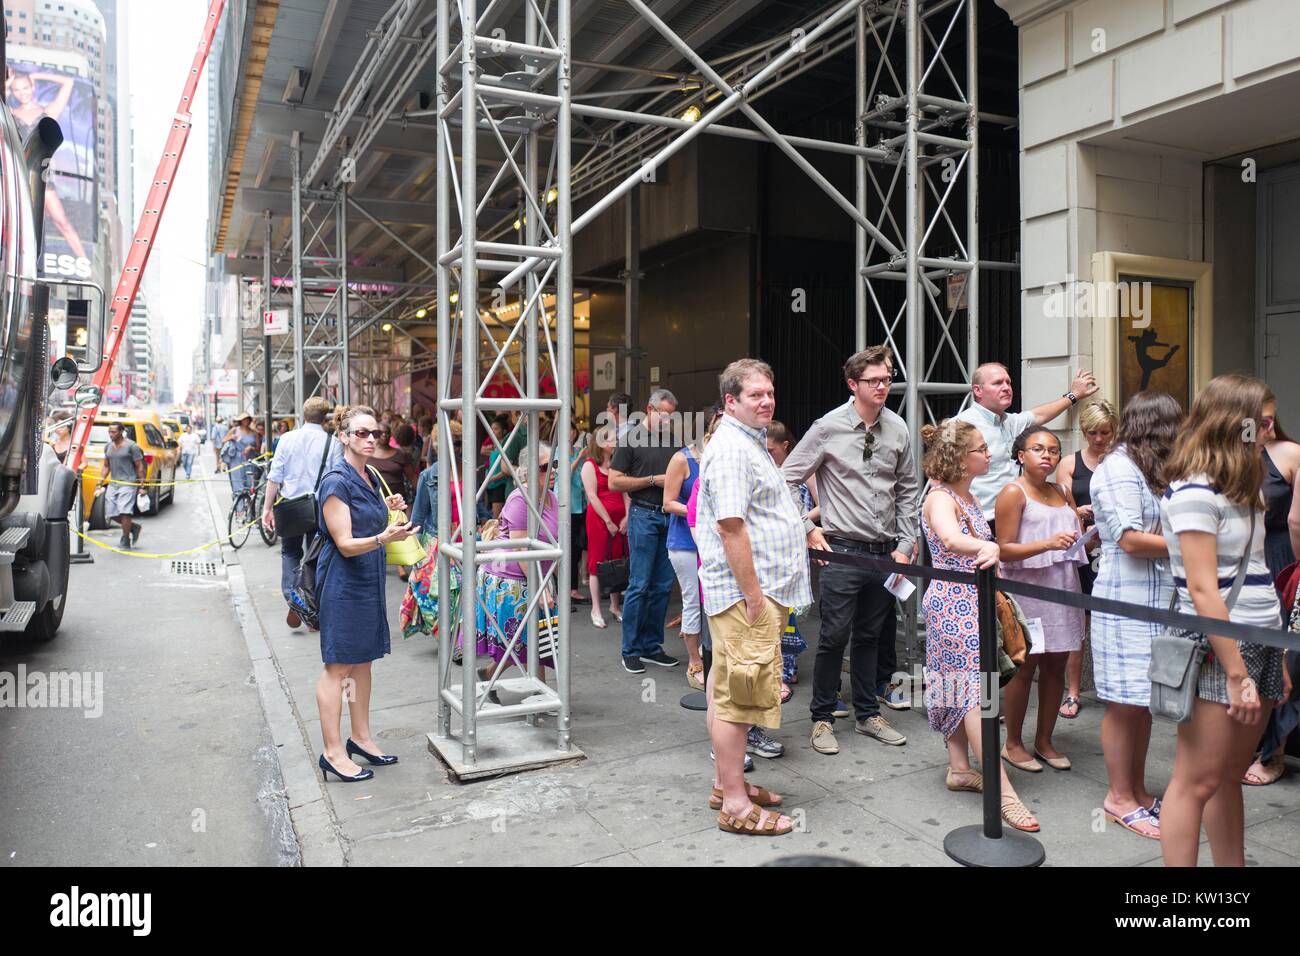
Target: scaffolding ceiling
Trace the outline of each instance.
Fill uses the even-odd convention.
[[[367,44],[402,0],[281,0],[270,41],[265,74],[251,125],[224,247],[230,271],[261,274],[262,211],[271,209],[275,248],[287,251],[291,180],[289,140],[295,130],[301,131],[305,169],[311,165],[344,89],[366,58]],[[693,90],[714,91],[624,0],[577,0],[573,4],[575,101],[602,107],[676,115],[690,102]],[[406,241],[429,247],[433,241],[435,128],[433,116],[408,117],[429,108],[437,65],[429,63],[420,67],[392,119],[381,127],[358,165],[350,193]],[[698,51],[716,61],[765,41],[766,45],[817,15],[806,3],[789,0],[661,0],[651,7]],[[803,83],[778,90],[785,108],[765,106],[768,115],[801,115],[851,98],[852,69],[848,53],[833,61],[818,63]],[[397,243],[359,219],[350,245],[370,268],[400,267],[410,260]],[[590,116],[575,124],[575,175],[580,181],[587,172],[577,163],[604,133],[601,151],[623,131],[614,121]],[[479,135],[480,174],[486,184],[503,158],[489,132]],[[523,19],[515,4],[497,4],[512,9],[509,21],[494,11],[485,24],[486,33],[498,26],[517,36]],[[485,224],[513,215],[513,209],[489,205],[483,212]],[[412,2],[415,23],[431,11],[431,4]],[[345,135],[356,136],[364,125],[360,117],[342,128]],[[609,64],[619,71],[583,64]],[[592,177],[592,189],[604,183]]]

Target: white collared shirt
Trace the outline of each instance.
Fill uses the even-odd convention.
[[[281,495],[286,498],[292,498],[315,491],[322,460],[329,437],[320,424],[306,424],[288,432],[279,439],[270,467],[268,479],[279,486]],[[326,461],[325,470],[329,470],[330,462]]]
[[[754,567],[763,594],[787,608],[811,604],[806,539],[802,520],[783,477],[766,449],[766,430],[751,429],[731,415],[725,415],[700,462],[696,533],[701,562],[700,575],[705,612],[715,616],[744,598],[724,550],[716,522],[728,518],[742,518],[750,540]]]
[[[1012,457],[1011,450],[1017,436],[1026,428],[1037,422],[1033,412],[1008,413],[998,416],[978,403],[973,403],[958,414],[957,418],[975,425],[981,432],[988,446],[990,456],[989,469],[985,475],[975,477],[971,483],[971,491],[979,501],[986,520],[993,520],[995,512],[995,501],[1001,490],[1019,475],[1019,467]]]

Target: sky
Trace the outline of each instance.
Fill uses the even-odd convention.
[[[175,400],[183,401],[192,375],[192,356],[199,339],[204,300],[209,175],[208,170],[207,69],[199,80],[190,135],[166,206],[142,287],[150,292],[150,310],[160,310],[164,326],[171,332],[173,348],[171,359]],[[131,124],[134,134],[135,207],[142,209],[200,38],[208,5],[204,0],[119,0],[127,16]],[[137,223],[133,221],[127,231],[133,233]]]

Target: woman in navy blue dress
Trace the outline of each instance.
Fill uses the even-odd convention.
[[[324,670],[316,689],[324,747],[318,763],[325,780],[331,772],[346,782],[370,779],[374,772],[360,767],[350,759],[355,755],[375,765],[396,764],[398,757],[385,755],[371,736],[369,713],[373,662],[391,651],[385,592],[385,544],[414,535],[419,529],[409,524],[387,525],[388,511],[406,508],[401,494],[383,498],[380,483],[367,469],[381,430],[371,408],[351,405],[336,414],[336,437],[344,446],[344,454],[323,477],[318,493],[318,525],[323,537],[317,565],[316,587],[320,618],[320,640]],[[344,744],[341,739],[341,713],[343,697],[347,696],[352,735]]]

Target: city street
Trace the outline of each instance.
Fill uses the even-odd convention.
[[[315,634],[287,628],[278,588],[279,553],[253,533],[241,550],[215,549],[191,557],[220,562],[215,577],[169,575],[169,561],[94,550],[95,564],[75,567],[64,628],[49,646],[7,640],[0,652],[0,668],[103,673],[103,715],[92,719],[73,709],[0,708],[11,797],[0,824],[0,856],[6,864],[601,865],[753,865],[792,854],[824,854],[875,866],[950,865],[941,844],[949,829],[980,821],[980,797],[943,788],[944,747],[919,710],[889,717],[909,739],[906,747],[886,748],[838,723],[841,754],[821,757],[808,746],[811,649],[802,659],[804,674],[777,737],[787,748],[783,759],[761,760],[750,778],[781,793],[800,831],[777,840],[745,839],[720,832],[706,804],[711,769],[703,716],[678,706],[687,689],[682,668],[632,676],[617,666],[618,625],[597,632],[579,607],[573,637],[573,737],[586,760],[467,785],[451,783],[424,736],[434,728],[435,645],[430,638],[402,640],[396,623],[402,590],[394,574],[388,578],[394,653],[375,667],[374,721],[377,735],[402,761],[363,784],[322,786],[314,764],[321,747],[314,695],[321,660]],[[1015,774],[1015,784],[1040,820],[1048,865],[1160,865],[1159,846],[1100,821],[1105,776],[1098,734],[1101,707],[1087,698],[1079,718],[1059,724],[1056,743],[1075,763],[1070,773]],[[1245,788],[1248,864],[1300,865],[1300,777],[1293,772],[1271,788]],[[219,482],[180,486],[177,503],[146,523],[140,551],[177,551],[224,535],[229,485]],[[1172,766],[1173,729],[1157,724],[1152,743],[1149,782],[1161,790]],[[201,470],[210,475],[211,459],[205,447]],[[815,647],[816,618],[805,635]]]

